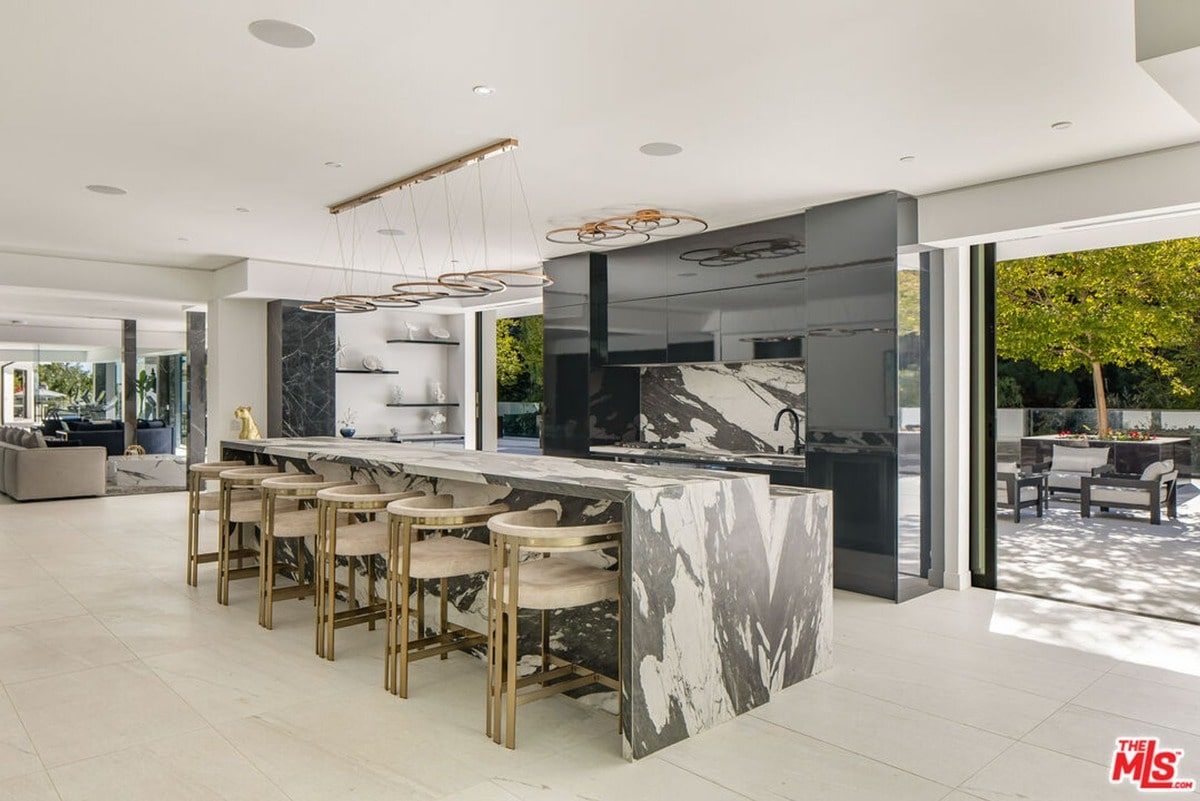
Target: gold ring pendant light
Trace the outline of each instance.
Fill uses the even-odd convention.
[[[427,273],[422,280],[403,281],[392,285],[390,292],[372,295],[346,293],[330,295],[302,306],[303,310],[320,313],[365,313],[381,308],[415,308],[426,302],[448,299],[477,298],[499,293],[510,287],[542,287],[551,285],[554,281],[534,269],[492,269],[487,267],[487,222],[485,212],[482,169],[479,174],[480,215],[483,232],[484,269],[445,272],[432,279]],[[330,214],[335,215],[381,199],[386,195],[439,177],[445,179],[449,173],[470,166],[478,166],[487,158],[514,150],[519,145],[515,139],[506,139],[397,180],[329,207]],[[454,218],[451,210],[449,185],[446,183],[446,208],[451,264],[455,263],[454,254]],[[415,201],[410,189],[409,198],[417,225],[417,240],[424,270],[424,251]],[[513,154],[512,168],[528,218],[529,207]],[[535,250],[538,237],[533,235]]]
[[[708,224],[700,218],[682,213],[669,213],[654,209],[641,209],[626,215],[613,216],[583,223],[577,226],[562,227],[547,232],[546,239],[556,244],[583,245],[598,247],[621,247],[643,243],[655,237],[700,233],[708,228]]]

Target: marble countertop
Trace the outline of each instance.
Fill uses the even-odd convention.
[[[651,458],[664,461],[701,462],[717,464],[727,464],[732,466],[769,467],[773,469],[803,471],[806,466],[805,455],[770,454],[766,453],[752,455],[693,448],[650,449],[615,446],[591,446],[590,453],[607,456],[622,456],[632,458]]]
[[[545,456],[426,448],[414,445],[331,437],[224,440],[223,447],[282,457],[309,460],[321,460],[388,468],[393,471],[468,482],[494,484],[620,501],[632,491],[721,482],[736,478],[760,479],[766,489],[767,476],[726,470],[716,471],[669,466]]]

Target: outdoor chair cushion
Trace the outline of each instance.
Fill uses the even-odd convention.
[[[1153,462],[1146,467],[1143,471],[1140,478],[1144,481],[1150,481],[1157,480],[1166,474],[1174,470],[1174,460],[1166,460]]]
[[[1053,448],[1053,454],[1051,468],[1051,472],[1070,472],[1090,475],[1093,468],[1106,464],[1109,458],[1110,448],[1075,447],[1063,446],[1055,444]]]

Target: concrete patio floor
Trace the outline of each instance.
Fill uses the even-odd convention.
[[[1161,525],[1150,525],[1148,514],[1122,510],[1103,514],[1094,508],[1092,518],[1081,518],[1078,501],[1058,496],[1040,520],[1029,510],[1023,510],[1021,523],[1013,524],[1011,512],[1003,509],[997,518],[997,585],[999,589],[1200,624],[1200,491],[1190,483],[1180,485],[1178,520],[1164,519]]]

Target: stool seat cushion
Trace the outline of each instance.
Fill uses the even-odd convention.
[[[219,492],[215,491],[209,491],[198,494],[198,509],[201,511],[215,511],[219,509]],[[235,503],[253,500],[257,500],[259,496],[258,491],[251,489],[245,490],[234,490],[231,494],[231,501]]]
[[[256,523],[260,521],[261,515],[261,500],[255,499],[230,504],[230,521],[236,523]],[[276,513],[296,510],[298,506],[295,501],[276,501]]]
[[[349,525],[338,525],[336,536],[336,555],[349,556],[361,556],[387,553],[389,544],[388,527],[387,523],[383,521],[368,521],[368,522]]]
[[[541,609],[561,609],[588,605],[607,600],[616,600],[618,596],[618,573],[589,565],[564,557],[548,557],[521,563],[518,577],[519,585],[518,606],[522,608]],[[505,569],[499,593],[502,602],[506,602],[509,577],[509,569]]]
[[[422,579],[450,577],[487,571],[490,566],[490,549],[487,544],[452,536],[444,536],[413,543],[410,550],[410,577]]]

